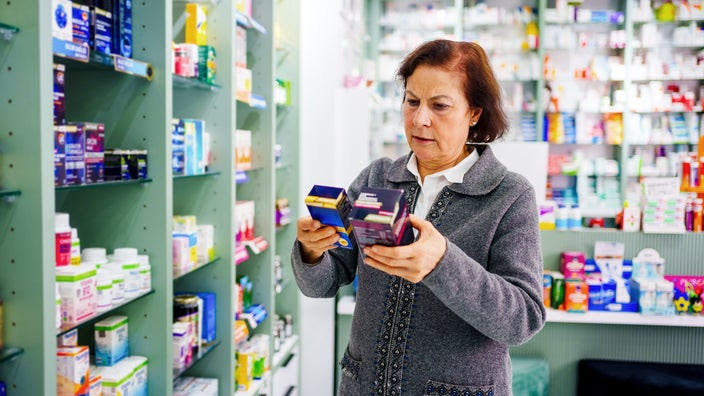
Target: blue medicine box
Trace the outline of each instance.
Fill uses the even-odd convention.
[[[131,58],[133,53],[132,36],[132,0],[113,0],[112,5],[112,33],[113,33],[111,45],[112,53],[120,55],[127,58]]]
[[[72,29],[74,42],[82,44],[89,45],[90,39],[91,14],[90,9],[87,5],[81,5],[76,3],[72,3],[72,21],[73,25]]]
[[[338,233],[339,238],[335,246],[349,249],[353,249],[352,235],[352,228],[349,219],[349,214],[352,207],[345,190],[342,188],[318,185],[315,185],[311,190],[305,199],[305,203],[313,219],[318,220],[323,225],[335,227]]]
[[[196,295],[203,300],[203,322],[202,329],[203,327],[201,338],[206,343],[210,343],[216,339],[216,318],[215,314],[216,310],[216,297],[215,293],[207,292],[200,293]]]
[[[111,12],[104,10],[100,8],[94,7],[92,15],[93,15],[92,33],[93,39],[93,49],[98,52],[109,55],[111,54],[112,32],[112,16]]]

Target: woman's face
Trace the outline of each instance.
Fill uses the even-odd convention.
[[[440,170],[453,166],[466,156],[466,142],[470,125],[478,120],[481,110],[470,108],[462,89],[463,82],[459,74],[435,67],[420,65],[407,80],[405,99],[403,105],[405,134],[409,145],[418,159],[419,165]]]

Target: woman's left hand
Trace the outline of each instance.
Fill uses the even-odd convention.
[[[421,219],[411,214],[410,219],[411,225],[419,231],[418,240],[409,245],[394,247],[376,245],[364,248],[365,263],[379,270],[389,274],[401,277],[413,283],[417,283],[423,280],[437,265],[444,255],[447,247],[445,237],[429,222]]]

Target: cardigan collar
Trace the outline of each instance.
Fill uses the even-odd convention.
[[[478,151],[479,159],[464,176],[462,183],[457,183],[451,184],[448,188],[453,191],[466,195],[471,195],[475,196],[487,194],[496,188],[504,178],[507,172],[506,168],[494,155],[490,146],[486,145],[472,145]],[[410,153],[394,161],[389,170],[386,177],[388,181],[396,183],[409,182],[416,182],[416,178],[407,168],[407,164],[412,154]]]

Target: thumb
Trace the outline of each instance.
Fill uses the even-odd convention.
[[[427,230],[430,223],[413,214],[410,214],[409,217],[411,225],[419,231],[422,236],[423,232]]]

